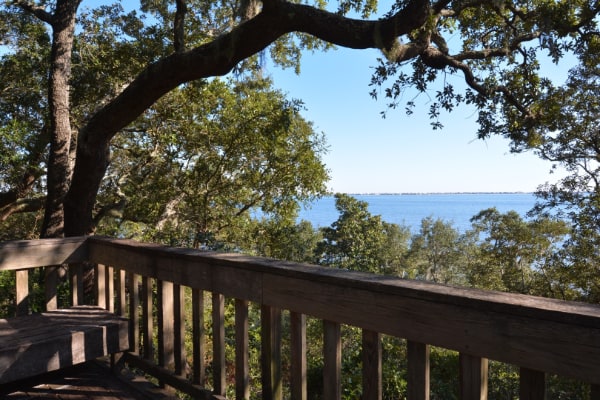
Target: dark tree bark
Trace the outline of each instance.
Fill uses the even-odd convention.
[[[70,90],[71,62],[75,24],[75,19],[80,0],[57,0],[55,14],[44,18],[52,26],[52,44],[49,81],[50,141],[50,147],[47,176],[47,193],[44,218],[40,237],[59,237],[63,235],[64,209],[63,205],[65,197],[69,189],[72,169],[70,158],[70,151],[72,136],[71,127],[69,94]]]
[[[81,130],[78,141],[76,161],[72,181],[64,203],[65,235],[72,236],[90,234],[93,226],[93,209],[100,184],[109,163],[109,147],[112,137],[134,120],[161,97],[183,83],[207,77],[225,75],[241,61],[261,51],[280,37],[291,32],[303,32],[340,46],[357,49],[374,48],[384,49],[392,46],[399,36],[406,34],[423,25],[430,12],[430,1],[414,0],[392,17],[376,21],[366,21],[350,19],[305,5],[272,0],[263,2],[263,9],[259,14],[209,43],[187,51],[179,51],[150,65],[116,98],[97,112]]]

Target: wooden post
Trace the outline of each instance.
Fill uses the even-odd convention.
[[[463,400],[487,400],[488,392],[488,360],[484,358],[469,355],[461,353],[459,356],[460,370],[460,390],[461,394],[460,398]]]
[[[21,316],[28,315],[29,311],[29,287],[28,276],[29,278],[28,270],[17,270],[16,273],[16,316]]]
[[[175,374],[181,376],[185,376],[187,367],[186,362],[185,337],[185,309],[184,288],[179,285],[174,285],[173,288],[174,310],[174,346],[175,368]]]
[[[111,312],[115,312],[114,299],[114,268],[110,266],[106,266],[106,286],[105,284],[106,292],[106,303],[107,301],[106,309]]]
[[[294,312],[290,312],[291,338],[291,372],[290,370],[291,396],[291,400],[307,400],[307,366],[306,353],[307,349],[306,338],[306,315]]]
[[[408,400],[429,400],[430,396],[430,349],[429,345],[410,341],[407,341],[408,373]]]
[[[56,310],[58,307],[57,293],[58,277],[58,266],[47,266],[44,270],[45,278],[44,282],[46,305],[46,310],[49,311]]]
[[[382,358],[381,335],[377,332],[362,330],[362,353],[363,367],[362,371],[363,385],[363,400],[382,400]]]
[[[173,283],[166,281],[158,281],[157,286],[158,308],[157,312],[158,332],[158,361],[159,365],[170,370],[174,368],[174,296]]]
[[[235,301],[235,339],[236,343],[235,350],[235,366],[236,370],[235,374],[236,390],[236,399],[242,399],[246,400],[250,398],[249,365],[249,347],[248,343],[249,333],[248,310],[248,301],[237,299]]]
[[[261,308],[261,360],[263,400],[278,400],[282,399],[281,351],[281,310],[277,308],[264,305]]]
[[[213,331],[213,390],[215,394],[225,396],[226,386],[226,374],[225,343],[224,310],[225,299],[223,295],[216,293],[212,293],[212,309]]]
[[[139,329],[140,325],[139,302],[139,275],[128,273],[129,293],[129,314],[130,324],[129,328],[130,342],[130,351],[139,355],[140,345]]]
[[[324,374],[323,379],[324,393],[323,395],[325,399],[337,400],[341,399],[341,327],[339,323],[323,320],[324,334]]]
[[[202,386],[205,384],[205,343],[204,310],[204,292],[198,289],[192,289],[192,304],[193,354],[193,374],[192,379],[193,383]]]
[[[116,279],[117,291],[117,295],[116,299],[117,303],[116,311],[117,315],[124,316],[127,314],[126,286],[126,272],[122,269],[118,269],[117,272]]]
[[[545,373],[543,372],[521,367],[520,370],[520,400],[544,400],[546,395],[545,388]]]
[[[70,287],[71,293],[71,304],[76,305],[84,305],[83,276],[83,263],[77,263],[75,264],[70,264],[68,268],[69,270]]]
[[[142,333],[143,343],[143,355],[146,360],[154,361],[153,338],[153,312],[152,289],[152,280],[144,275],[142,278],[142,307],[143,329]]]
[[[106,279],[107,275],[106,268],[103,264],[96,264],[94,268],[95,281],[96,303],[101,308],[108,309],[108,300],[106,296],[108,291]]]

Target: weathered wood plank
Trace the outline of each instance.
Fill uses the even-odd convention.
[[[306,354],[307,350],[306,333],[306,315],[292,312],[290,313],[291,337],[291,363],[290,370],[291,400],[307,400],[307,363]]]
[[[341,399],[341,325],[335,322],[323,320],[324,340],[324,350],[323,384],[324,388],[323,398],[327,399],[336,400]]]
[[[83,305],[84,303],[83,275],[83,263],[77,263],[69,265],[69,273],[71,296],[71,304],[76,306],[77,305]]]
[[[282,316],[281,309],[264,305],[261,308],[261,374],[262,394],[264,400],[282,400],[282,395],[281,351],[281,343],[282,335],[281,330]]]
[[[429,345],[408,340],[407,345],[408,371],[407,375],[408,389],[407,400],[429,400],[430,396],[430,347]]]
[[[129,351],[139,355],[140,349],[140,322],[141,324],[139,308],[140,304],[139,297],[139,276],[132,273],[128,273],[129,301],[130,339],[130,349]]]
[[[460,367],[459,371],[461,399],[464,400],[487,400],[488,392],[488,360],[484,358],[469,355],[460,353],[459,360]]]
[[[16,289],[16,316],[23,316],[29,314],[29,277],[28,270],[16,270]]]
[[[600,366],[596,360],[600,359],[600,306],[560,301],[513,294],[466,289],[347,271],[343,271],[239,255],[227,255],[201,252],[188,249],[169,249],[154,245],[140,245],[130,241],[91,238],[89,243],[91,260],[116,265],[120,263],[138,273],[143,273],[204,290],[213,290],[235,298],[276,305],[281,308],[323,319],[345,323],[366,329],[450,349],[480,357],[490,358],[536,370],[543,370],[600,385]]]
[[[225,346],[225,300],[223,295],[216,293],[212,293],[212,311],[213,333],[213,392],[219,395],[225,396],[226,388],[226,369]]]
[[[96,303],[100,308],[108,309],[107,289],[106,272],[106,266],[102,264],[97,264],[94,266],[95,286],[95,291]]]
[[[382,356],[381,335],[377,332],[362,330],[362,356],[363,366],[362,373],[363,395],[362,400],[382,400]]]
[[[194,384],[204,385],[205,381],[205,361],[206,345],[204,319],[204,295],[203,291],[196,289],[192,289],[192,315],[193,345],[193,361],[192,380]]]
[[[106,296],[105,296],[107,304],[106,307],[107,310],[114,313],[115,307],[115,302],[114,279],[114,266],[107,265],[105,270],[106,276],[106,282],[105,286],[106,290]]]
[[[592,383],[600,383],[600,364],[596,362],[600,357],[600,326],[593,326],[600,321],[600,308],[594,307],[596,318],[592,324],[590,312],[580,320],[581,315],[573,314],[570,322],[564,314],[559,318],[562,322],[544,318],[549,315],[541,311],[539,316],[525,316],[518,310],[494,311],[494,303],[490,303],[490,310],[480,309],[476,301],[473,306],[469,303],[462,305],[447,303],[435,296],[429,301],[400,292],[387,292],[387,287],[376,285],[369,290],[353,288],[351,282],[328,283],[319,281],[317,275],[313,280],[295,279],[274,274],[265,274],[263,281],[264,290],[263,301],[269,304],[276,304],[282,308],[328,320],[332,320],[374,331],[517,365],[542,370],[583,380]],[[369,278],[378,281],[378,277],[373,276]],[[593,308],[584,306],[589,312]],[[400,283],[390,279],[395,285]]]
[[[127,350],[129,346],[128,335],[128,321],[97,307],[81,306],[70,309],[59,310],[27,316],[0,320],[0,384],[33,376],[83,362],[113,353]]]
[[[519,400],[544,400],[546,396],[545,373],[540,371],[533,370],[526,368],[520,368],[520,387],[519,394],[520,392]]]
[[[143,357],[147,360],[154,361],[153,328],[154,328],[153,313],[153,296],[152,298],[153,286],[152,279],[142,275],[142,294],[141,298],[142,304],[142,318],[143,322],[142,331]]]
[[[59,266],[46,266],[44,269],[44,274],[45,276],[44,281],[45,307],[47,311],[50,311],[58,309],[58,303],[57,288],[59,280]]]
[[[186,350],[185,345],[185,333],[186,329],[185,318],[185,291],[183,287],[179,285],[174,285],[173,289],[174,307],[174,347],[175,369],[175,374],[181,376],[186,376],[187,372]]]
[[[45,266],[50,265],[58,265],[83,262],[88,259],[87,237],[75,237],[70,238],[10,241],[0,243],[0,270],[14,270]]]
[[[158,365],[167,369],[174,370],[174,364],[175,360],[174,355],[174,299],[173,282],[157,281],[157,317],[158,331],[157,335],[158,343]]]
[[[122,269],[118,269],[116,272],[116,304],[115,311],[117,315],[123,316],[127,315],[127,310],[126,287],[126,271]]]
[[[248,309],[248,301],[236,299],[235,302],[235,377],[236,391],[236,399],[244,399],[246,400],[250,398],[249,354],[249,332]]]

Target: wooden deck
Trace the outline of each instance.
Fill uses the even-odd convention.
[[[198,400],[215,400],[235,391],[234,399],[249,399],[252,390],[269,400],[282,400],[288,393],[291,400],[307,400],[307,317],[322,321],[323,399],[342,400],[342,326],[352,326],[362,331],[362,399],[381,400],[384,396],[383,361],[390,363],[407,377],[406,398],[410,400],[430,400],[432,392],[430,388],[430,347],[435,346],[459,352],[455,368],[460,400],[486,400],[488,395],[488,359],[519,367],[519,400],[546,400],[547,374],[566,376],[586,385],[590,400],[600,400],[600,306],[513,294],[438,285],[431,283],[247,256],[166,247],[127,240],[95,237],[0,242],[0,271],[15,271],[16,309],[27,311],[28,269],[51,265],[69,264],[71,299],[69,306],[83,304],[82,278],[84,261],[94,265],[96,306],[129,320],[129,352],[125,352],[120,362]],[[142,395],[112,386],[121,374],[110,376],[106,382],[86,379],[90,371],[85,363],[76,375],[53,375],[57,380],[22,383],[0,398],[99,399],[176,398],[174,394]],[[382,334],[404,339],[406,363],[383,360]],[[260,346],[260,382],[250,377],[250,346]],[[226,318],[226,299],[235,309],[234,322]],[[45,301],[55,299],[54,280],[45,279],[51,295]],[[234,344],[234,356],[227,360],[225,347]],[[185,345],[187,333],[192,333],[191,348]],[[250,339],[260,334],[260,343]],[[0,384],[0,392],[7,387]]]
[[[129,350],[128,334],[129,330],[127,319],[116,315],[98,307],[90,306],[78,306],[71,308],[52,311],[43,313],[0,320],[0,384],[34,376],[112,354]]]
[[[178,399],[178,397],[168,391],[160,389],[141,377],[135,376],[126,370],[122,370],[115,372],[111,371],[107,364],[100,361],[94,361],[46,374],[35,378],[1,386],[0,391],[0,398],[10,400],[41,399],[86,400],[156,400]]]

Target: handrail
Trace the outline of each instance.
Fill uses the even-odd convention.
[[[236,391],[238,398],[247,398],[247,324],[248,301],[260,305],[262,313],[262,382],[263,398],[281,398],[281,371],[279,366],[281,355],[281,310],[290,311],[292,335],[291,391],[293,398],[306,398],[306,370],[305,315],[324,320],[324,360],[327,379],[325,398],[339,398],[340,374],[340,324],[362,327],[364,355],[363,389],[365,398],[381,398],[381,362],[380,335],[386,334],[408,339],[409,399],[429,399],[429,345],[442,347],[460,352],[462,399],[487,398],[487,358],[521,366],[521,399],[543,398],[544,373],[552,373],[574,378],[592,384],[592,399],[600,398],[600,306],[521,295],[452,287],[423,282],[234,254],[213,253],[134,242],[130,240],[92,237],[0,245],[0,271],[58,262],[87,261],[98,265],[100,304],[130,317],[132,325],[143,329],[133,328],[130,341],[134,344],[128,361],[158,375],[160,381],[202,398],[225,394],[223,298],[236,299]],[[196,339],[203,335],[203,291],[212,292],[214,337],[213,394],[197,385],[204,381],[203,343],[194,339],[192,380],[196,385],[186,385],[184,380],[186,355],[183,343],[185,327],[183,287],[192,288],[193,328]],[[153,312],[158,312],[158,366],[152,362],[156,357],[152,344],[154,339]],[[152,310],[152,283],[156,283],[158,311]],[[37,256],[26,255],[24,250],[45,253]]]

